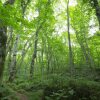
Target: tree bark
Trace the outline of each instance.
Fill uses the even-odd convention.
[[[38,28],[36,29],[35,36],[34,47],[33,56],[32,54],[32,59],[30,67],[30,78],[32,78],[33,77],[34,69],[35,60],[37,56],[37,49],[38,39],[38,35],[40,31],[43,26],[44,22],[45,24],[46,19],[44,19],[40,24]],[[50,6],[50,0],[48,0],[47,4],[47,8],[49,4]],[[46,16],[47,13],[46,12],[44,16]]]
[[[34,51],[33,52],[31,64],[30,69],[30,78],[34,77],[33,76],[34,68],[35,61],[37,54],[37,49],[38,39],[38,35],[40,31],[40,30],[42,27],[42,25],[44,22],[38,27],[40,28],[37,28],[35,35],[34,47]]]
[[[0,21],[2,22],[1,25],[0,25],[1,27],[0,27],[0,84],[2,80],[2,76],[3,76],[4,64],[5,63],[5,58],[6,58],[6,43],[7,43],[7,26],[6,25],[3,25],[3,20],[1,18]],[[8,5],[9,3],[11,5],[14,4],[15,0],[9,0],[4,3],[4,6]],[[3,26],[2,25],[3,25]]]
[[[13,55],[10,67],[10,73],[9,80],[11,83],[14,79],[16,74],[16,58],[17,52],[18,42],[19,36],[17,34],[16,38],[13,50]]]
[[[69,50],[69,63],[71,71],[71,76],[73,74],[74,64],[73,60],[73,56],[71,44],[70,31],[70,27],[69,14],[69,0],[68,0],[67,5],[67,21],[68,33],[68,38]]]
[[[1,27],[0,30],[0,80],[1,82],[2,78],[4,67],[5,60],[6,54],[6,46],[7,38],[6,31],[7,33],[7,28],[5,27]]]

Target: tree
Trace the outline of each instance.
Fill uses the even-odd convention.
[[[73,57],[71,44],[70,31],[70,21],[69,17],[70,19],[69,12],[69,0],[67,2],[67,21],[68,33],[68,37],[69,49],[69,59],[71,71],[71,76],[73,73],[73,68],[74,66]]]
[[[44,8],[41,7],[43,6],[39,3],[40,4],[38,8],[39,14],[37,21],[38,19],[37,24],[38,25],[36,30],[35,35],[34,48],[32,56],[32,59],[30,67],[30,78],[32,78],[33,77],[34,69],[35,60],[37,56],[37,48],[38,42],[39,34],[41,30],[45,25],[46,23],[46,18],[48,17],[48,13],[47,15],[46,10],[51,10],[50,7],[50,1],[45,2],[41,1],[41,2],[44,6]],[[42,19],[42,20],[39,19],[43,18]],[[39,1],[38,0],[38,2],[39,2]]]
[[[87,42],[88,33],[89,29],[88,31],[89,27],[88,29],[89,25],[90,17],[90,12],[86,10],[86,13],[85,11],[85,7],[87,6],[78,4],[77,7],[76,6],[73,12],[73,16],[71,16],[72,26],[74,28],[76,35],[77,40],[80,45],[82,51],[84,55],[86,63],[90,68],[93,68],[94,67],[94,63],[93,59],[91,55],[90,49]],[[76,16],[80,15],[79,16],[79,17]],[[88,16],[87,14],[88,12]]]
[[[12,55],[13,55],[10,66],[10,70],[9,68],[10,72],[9,75],[10,73],[9,77],[9,81],[12,82],[15,78],[17,71],[17,67],[16,69],[17,65],[16,67],[17,63],[17,54],[18,50],[16,49],[18,49],[18,45],[19,37],[20,37],[18,33],[16,36],[15,42],[14,45],[15,46],[11,49],[13,49]],[[26,9],[28,5],[30,2],[30,0],[27,0],[26,2],[23,0],[22,0],[20,4],[22,5],[20,6],[22,11],[22,17],[24,21],[25,13]],[[22,26],[22,22],[20,26],[21,28]],[[23,61],[23,56],[22,59]]]
[[[6,49],[7,35],[7,27],[4,23],[2,19],[0,19],[1,22],[0,27],[0,84],[1,82],[3,73],[5,60],[6,56]],[[8,1],[4,3],[3,7],[5,7],[10,4],[10,5],[14,4],[15,0],[8,0]]]

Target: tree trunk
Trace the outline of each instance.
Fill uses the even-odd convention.
[[[14,46],[13,51],[13,55],[10,68],[10,73],[9,80],[11,83],[14,79],[16,74],[16,58],[17,52],[18,42],[19,36],[17,35]]]
[[[7,35],[7,26],[3,26],[0,25],[1,26],[0,29],[0,84],[1,84],[3,73],[5,60],[6,54],[6,49]],[[15,0],[9,0],[5,2],[4,5],[5,6],[9,4],[12,5],[13,4]],[[0,20],[2,23],[1,24],[3,25],[3,22],[1,18]]]
[[[38,35],[42,27],[46,20],[45,18],[40,24],[38,28],[36,29],[35,36],[34,47],[33,56],[32,54],[32,59],[30,67],[30,78],[32,78],[33,77],[34,69],[35,60],[37,57],[36,58],[37,54],[37,49],[38,39]],[[50,3],[50,0],[48,0],[47,4],[47,8]],[[46,12],[44,16],[46,16],[47,13]]]
[[[69,61],[71,72],[71,76],[73,73],[74,66],[73,57],[71,44],[70,32],[70,28],[69,15],[69,0],[68,0],[67,5],[67,21],[68,33],[68,38],[69,50]]]
[[[9,38],[7,43],[7,47],[6,54],[8,57],[8,65],[7,63],[8,69],[8,75],[6,76],[9,76],[10,72],[11,60],[12,56],[12,52],[13,42],[13,38],[12,33],[13,35],[13,31],[12,27],[9,28],[10,32],[9,31],[10,36],[7,38]]]
[[[7,38],[6,31],[7,33],[7,28],[6,27],[2,27],[1,29],[0,27],[0,84],[1,82],[3,73],[5,60],[6,54],[6,46]]]
[[[34,47],[34,51],[33,52],[32,59],[30,69],[30,78],[34,77],[33,76],[34,68],[35,61],[37,54],[37,49],[38,39],[38,35],[40,31],[41,27],[42,29],[42,23],[36,31],[35,36]]]

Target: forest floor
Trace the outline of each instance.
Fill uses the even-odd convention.
[[[84,71],[83,73],[81,72],[74,77],[70,77],[68,73],[64,74],[57,74],[51,75],[46,78],[42,80],[36,80],[38,79],[31,81],[27,80],[27,81],[20,79],[19,79],[12,83],[8,83],[4,85],[4,90],[1,86],[0,88],[0,92],[1,90],[3,91],[2,96],[3,99],[0,98],[0,100],[100,100],[100,74],[99,72],[96,76],[93,72],[92,75],[88,70],[88,73]]]
[[[26,91],[22,93],[18,92],[16,93],[16,97],[20,100],[42,100],[43,92],[43,90],[38,90],[33,92],[29,91]]]
[[[99,100],[100,98],[100,83],[98,82],[90,81],[86,81],[84,82],[80,80],[76,81],[69,81],[71,82],[64,84],[67,86],[63,86],[63,83],[61,87],[61,85],[57,86],[55,84],[53,85],[49,85],[44,87],[44,90],[41,85],[38,89],[38,85],[37,88],[33,87],[30,87],[27,91],[26,87],[25,89],[20,89],[18,90],[17,88],[17,92],[15,89],[10,95],[7,99],[0,99],[1,100]],[[61,99],[56,99],[54,98],[59,98],[57,97],[61,97]],[[81,99],[79,98],[84,98],[82,99]],[[67,97],[68,99],[65,98]],[[83,99],[85,98],[87,99]],[[73,99],[74,98],[76,99]]]
[[[16,95],[19,99],[20,100],[29,100],[27,95],[19,93],[16,94]]]

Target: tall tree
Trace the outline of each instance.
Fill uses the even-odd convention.
[[[17,71],[17,67],[16,69],[17,65],[16,67],[17,63],[17,55],[18,49],[17,51],[18,45],[19,36],[21,35],[17,34],[16,37],[13,49],[12,56],[13,54],[12,59],[10,67],[10,71],[9,80],[11,83],[15,78]],[[30,1],[31,0],[25,0],[27,1],[21,0],[21,4],[20,2],[21,6],[22,14],[22,17],[24,21],[25,12],[28,5]],[[22,26],[22,22],[20,26],[21,28]]]
[[[17,49],[18,45],[19,35],[17,35],[16,38],[14,45],[13,52],[12,53],[13,55],[10,67],[10,73],[9,80],[11,83],[14,79],[16,74],[16,61],[17,63],[16,59],[17,53]]]
[[[45,28],[43,29],[45,30],[47,26],[45,25],[48,25],[49,19],[48,21],[48,17],[51,15],[49,15],[49,11],[51,11],[50,14],[52,12],[51,8],[51,4],[50,0],[45,1],[47,2],[42,1],[40,2],[38,1],[40,5],[38,7],[39,15],[37,20],[39,21],[37,23],[38,25],[36,29],[35,35],[34,46],[34,50],[33,51],[31,64],[30,69],[30,77],[32,78],[33,77],[34,69],[35,60],[37,56],[37,48],[38,42],[39,34],[41,31],[45,32],[41,29]],[[41,19],[42,17],[42,21]]]
[[[71,43],[70,30],[70,21],[69,17],[70,19],[69,10],[69,0],[67,2],[67,21],[68,33],[68,39],[69,51],[69,62],[71,70],[71,74],[74,72],[72,71],[74,66],[73,58],[72,49]]]
[[[38,39],[38,35],[41,29],[44,22],[44,20],[37,29],[35,33],[35,38],[34,45],[34,49],[33,53],[32,58],[30,69],[30,78],[34,77],[33,76],[34,68],[35,60],[37,56],[37,49]]]
[[[94,66],[94,62],[93,59],[91,55],[90,49],[87,42],[87,36],[89,35],[87,35],[89,31],[89,30],[88,26],[89,28],[90,15],[91,15],[89,11],[85,10],[84,10],[86,6],[81,4],[78,4],[75,8],[73,12],[73,16],[71,17],[72,25],[72,26],[75,31],[77,40],[80,45],[82,51],[84,55],[85,60],[88,67],[89,66],[91,68],[95,67]],[[78,16],[80,17],[77,17]]]
[[[5,57],[6,57],[7,27],[4,23],[2,19],[0,19],[1,23],[0,23],[0,82],[2,80],[3,70],[4,70]],[[6,7],[7,5],[11,5],[14,4],[15,0],[9,0],[5,2],[3,7]],[[1,83],[1,82],[0,83]]]

